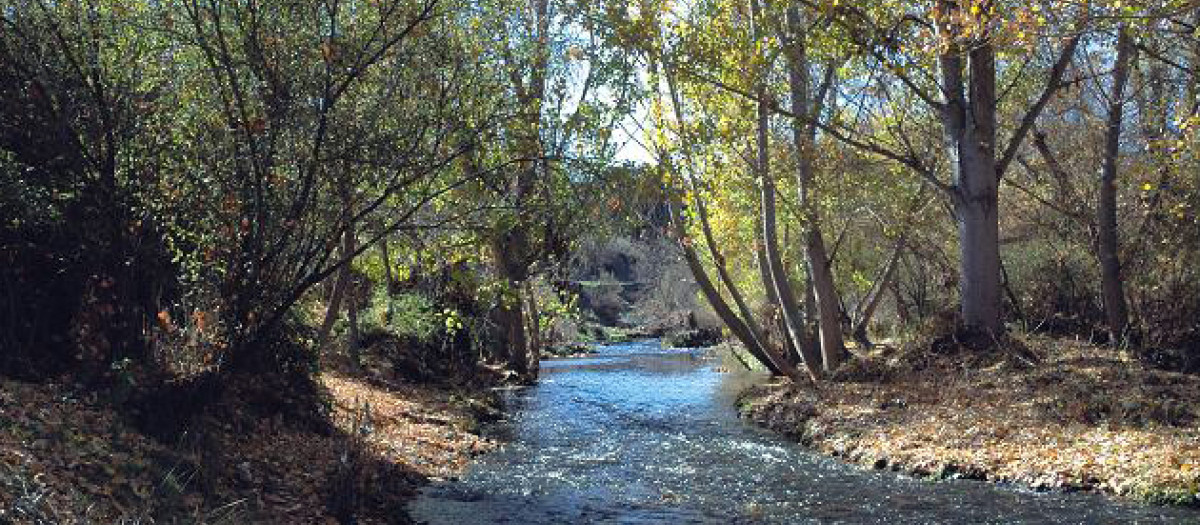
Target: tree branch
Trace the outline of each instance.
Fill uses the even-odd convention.
[[[997,181],[1003,178],[1005,172],[1011,163],[1024,139],[1033,126],[1043,109],[1055,93],[1065,85],[1061,80],[1070,62],[1081,39],[1082,33],[1078,33],[1070,38],[1062,50],[1052,69],[1046,84],[1039,98],[1028,110],[1011,138],[995,168]]]

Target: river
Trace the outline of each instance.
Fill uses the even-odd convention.
[[[754,377],[720,372],[720,363],[703,350],[669,350],[653,340],[603,346],[593,357],[542,361],[539,385],[507,393],[507,418],[486,430],[506,443],[500,451],[481,457],[462,479],[436,483],[426,488],[409,509],[415,520],[431,524],[684,523],[1200,523],[1200,511],[1122,503],[1091,493],[1042,493],[972,481],[926,481],[845,464],[810,452],[737,419],[733,405],[736,392]]]

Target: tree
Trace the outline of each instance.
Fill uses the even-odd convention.
[[[948,184],[937,179],[931,166],[936,164],[917,157],[907,142],[901,142],[909,151],[898,150],[874,140],[856,138],[849,132],[821,126],[837,139],[908,166],[946,194],[952,202],[959,231],[961,321],[970,329],[992,332],[1000,330],[999,183],[1029,131],[1053,94],[1063,87],[1063,76],[1079,42],[1079,33],[1067,36],[1060,52],[1045,75],[1044,86],[1015,123],[1005,147],[997,148],[997,114],[995,30],[997,4],[991,1],[975,2],[939,0],[930,11],[930,24],[906,12],[891,25],[872,22],[876,9],[850,5],[833,8],[835,19],[858,49],[881,64],[898,84],[904,86],[937,115],[941,123],[953,183]],[[906,34],[909,22],[936,28],[937,41],[932,44],[938,75],[935,83],[919,53],[908,57],[898,52],[895,34]],[[937,97],[928,89],[932,82]],[[809,6],[820,13],[821,6]]]
[[[792,8],[787,11],[787,27],[788,37],[785,41],[789,75],[792,119],[792,137],[796,160],[796,185],[798,193],[798,203],[804,213],[805,227],[805,255],[817,316],[816,323],[819,330],[822,365],[827,373],[836,369],[845,354],[841,324],[841,308],[822,231],[820,217],[813,203],[815,181],[811,149],[815,147],[817,128],[814,123],[820,119],[825,96],[834,79],[835,69],[833,63],[827,66],[825,79],[815,94],[810,96],[810,66],[807,53],[807,34],[798,9]]]
[[[143,360],[150,354],[144,330],[159,310],[171,265],[162,236],[162,225],[148,216],[155,207],[153,191],[159,180],[154,172],[167,158],[148,137],[165,129],[157,108],[166,79],[148,57],[163,43],[157,35],[136,31],[135,26],[148,20],[147,9],[127,9],[77,2],[14,1],[0,3],[0,104],[0,171],[6,202],[0,205],[6,219],[0,227],[3,278],[12,309],[0,325],[0,343],[14,350],[0,360],[0,367],[26,372],[60,370],[70,362],[99,375],[106,374],[112,362],[123,359]]]
[[[1122,125],[1124,115],[1125,89],[1128,79],[1130,65],[1134,51],[1133,42],[1125,27],[1119,27],[1116,54],[1104,142],[1103,165],[1101,169],[1099,199],[1097,206],[1097,255],[1100,263],[1105,312],[1110,333],[1114,343],[1124,336],[1128,316],[1118,251],[1116,180],[1120,155],[1119,151]]]

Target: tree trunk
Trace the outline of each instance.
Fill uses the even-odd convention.
[[[394,315],[393,305],[391,299],[392,290],[394,286],[394,276],[392,271],[388,240],[386,235],[379,240],[380,244],[380,255],[385,274],[385,296],[386,303],[385,308],[385,323],[389,324],[392,322]]]
[[[342,269],[347,275],[346,289],[345,296],[348,321],[348,328],[346,345],[352,360],[356,365],[361,362],[361,353],[359,347],[359,328],[358,323],[359,295],[360,287],[353,277],[352,264],[348,261]],[[350,222],[347,226],[344,241],[344,251],[347,255],[355,253],[357,246],[354,224]]]
[[[504,347],[507,359],[507,364],[522,382],[530,381],[530,369],[527,357],[528,348],[523,318],[522,301],[518,298],[506,302],[511,303],[500,307],[498,311],[498,323],[504,331],[505,336]]]
[[[795,366],[803,363],[803,356],[798,352],[798,348],[792,339],[780,308],[780,300],[774,288],[765,249],[762,242],[760,230],[758,244],[755,249],[756,259],[761,281],[763,283],[766,297],[771,309],[767,317],[775,322],[775,328],[781,335],[785,355],[790,365]]]
[[[973,331],[994,332],[1000,330],[1000,268],[998,222],[998,181],[995,157],[996,94],[995,89],[995,52],[988,41],[974,43],[966,54],[969,83],[963,79],[963,53],[956,40],[961,38],[952,20],[959,8],[956,2],[942,0],[939,4],[939,28],[950,42],[939,59],[945,100],[941,115],[955,183],[953,194],[954,208],[958,225],[960,256],[960,292],[962,321],[966,328]]]
[[[752,337],[757,341],[757,345],[765,350],[768,346],[764,332],[741,292],[740,288],[729,273],[724,256],[717,245],[708,220],[707,207],[697,193],[696,203],[703,236],[721,283],[729,293]]]
[[[988,190],[973,192],[967,196],[960,195],[955,207],[960,241],[960,292],[962,323],[970,329],[994,332],[1000,330],[1000,285],[997,202],[987,197]]]
[[[346,261],[338,270],[333,290],[328,303],[324,319],[318,333],[316,347],[318,353],[324,352],[329,341],[333,326],[339,314],[347,292],[351,285],[351,261]],[[342,219],[347,221],[346,229],[343,233],[343,244],[341,250],[341,258],[347,258],[354,252],[354,227],[349,218],[353,217],[351,190],[348,179],[342,177],[338,182],[338,192],[343,202]],[[357,334],[353,333],[349,342],[353,345],[356,341]],[[357,354],[352,354],[357,365]],[[351,352],[355,351],[351,345]]]
[[[1097,254],[1101,270],[1103,296],[1106,318],[1112,342],[1117,343],[1125,332],[1128,314],[1124,294],[1120,268],[1117,224],[1116,181],[1119,159],[1119,149],[1124,107],[1124,91],[1128,79],[1129,65],[1133,51],[1133,43],[1125,27],[1120,27],[1118,36],[1116,61],[1113,76],[1113,85],[1110,97],[1097,211]]]
[[[820,338],[820,348],[825,371],[830,372],[836,369],[844,359],[845,349],[842,337],[843,332],[838,298],[824,244],[819,229],[808,232],[808,240],[806,248],[809,267],[813,276],[814,299],[817,307],[818,334]]]
[[[885,289],[890,284],[904,247],[905,240],[902,235],[898,240],[884,268],[880,277],[873,285],[857,310],[852,331],[854,338],[866,348],[870,348],[872,344],[868,335],[867,328],[882,297]]]
[[[682,128],[682,119],[680,135],[683,145],[684,155],[688,165],[685,175],[694,198],[697,213],[705,243],[711,256],[721,283],[728,291],[736,306],[740,315],[741,324],[745,327],[748,336],[754,341],[753,346],[758,349],[756,354],[767,355],[768,348],[763,330],[749,308],[739,288],[728,272],[726,262],[715,240],[708,217],[707,209],[702,193],[702,189],[694,174],[690,171],[694,166],[691,157],[689,135]],[[666,81],[673,108],[677,116],[684,113],[673,76],[667,67]],[[783,362],[774,364],[781,370],[785,369]]]
[[[1187,74],[1184,94],[1185,98],[1182,110],[1183,115],[1190,117],[1200,113],[1200,38],[1193,38],[1188,65],[1191,72]],[[1193,11],[1191,22],[1194,27],[1200,27],[1200,6]]]
[[[525,209],[538,181],[548,176],[541,136],[542,112],[546,90],[550,51],[549,27],[551,23],[548,0],[529,0],[528,7],[532,20],[534,46],[527,81],[518,71],[512,74],[512,86],[518,101],[517,125],[510,129],[520,158],[514,178],[506,190],[506,199],[519,209]],[[503,278],[515,296],[499,305],[496,317],[506,336],[507,341],[505,352],[509,365],[523,383],[536,381],[537,367],[531,366],[530,343],[524,308],[523,285],[528,278],[532,262],[531,253],[530,226],[524,217],[517,215],[515,224],[502,227],[493,241],[492,254],[498,277]]]
[[[503,351],[507,364],[523,383],[532,380],[528,359],[528,342],[525,327],[524,302],[521,283],[528,277],[524,273],[527,269],[521,261],[513,260],[519,250],[514,248],[524,246],[523,238],[510,235],[503,235],[493,241],[492,250],[493,263],[498,277],[509,284],[511,295],[503,298],[497,308],[495,318],[504,335]],[[520,230],[509,230],[511,234]]]
[[[808,344],[800,309],[783,264],[778,241],[776,214],[776,186],[769,162],[769,110],[766,95],[766,71],[761,71],[756,86],[757,107],[756,116],[756,167],[760,180],[761,235],[763,240],[768,280],[763,283],[764,287],[772,291],[777,304],[780,308],[786,332],[786,337],[791,340],[802,358],[807,372],[816,381],[822,374],[822,360],[820,355],[813,351],[812,345]],[[752,0],[756,40],[762,37],[760,13],[757,0]]]
[[[781,356],[777,357],[772,356],[768,349],[762,346],[746,324],[730,307],[709,277],[693,247],[688,239],[680,234],[678,238],[678,242],[684,254],[684,258],[688,265],[702,293],[716,314],[731,332],[755,359],[759,361],[773,375],[787,375],[788,367],[781,367],[778,363],[782,362]]]
[[[895,304],[897,322],[900,327],[908,327],[911,318],[908,309],[901,292],[899,284],[897,280],[893,280],[889,288]]]
[[[1194,38],[1193,42],[1189,64],[1190,73],[1185,86],[1185,109],[1183,114],[1189,117],[1200,115],[1200,38]],[[1200,6],[1193,11],[1192,21],[1193,27],[1200,27]],[[1193,210],[1200,209],[1200,191],[1193,191]],[[1200,188],[1200,170],[1195,170],[1193,183],[1195,188]],[[1200,227],[1196,233],[1200,234]]]
[[[806,223],[805,242],[805,255],[811,280],[816,312],[822,367],[827,372],[837,369],[845,354],[838,297],[821,231],[819,216],[811,198],[814,182],[814,168],[812,162],[812,151],[816,129],[809,121],[819,118],[818,111],[814,111],[821,101],[811,101],[808,86],[810,65],[807,58],[804,32],[798,9],[792,7],[787,13],[790,41],[786,52],[789,68],[789,80],[793,115],[792,132],[797,161],[796,177],[800,210],[804,212]],[[802,324],[794,327],[802,330]]]
[[[1003,289],[1013,307],[1014,314],[1019,322],[1023,324],[1027,321],[1021,307],[1021,303],[1019,298],[1012,287],[1012,283],[1002,260],[1001,263],[1001,272]]]
[[[764,256],[766,260],[769,280],[763,283],[780,308],[787,338],[794,342],[808,372],[813,379],[820,378],[823,368],[823,356],[813,351],[812,344],[807,344],[807,335],[804,330],[804,320],[801,315],[799,306],[783,266],[778,244],[776,224],[776,187],[769,169],[769,154],[767,150],[767,107],[760,101],[758,111],[758,169],[761,180],[761,225],[764,244]]]
[[[537,377],[540,370],[540,356],[542,348],[542,335],[540,331],[540,313],[538,307],[534,288],[532,284],[532,279],[527,279],[524,284],[525,292],[528,303],[528,319],[529,347],[527,353],[527,358],[532,377]]]
[[[379,239],[380,245],[380,252],[381,262],[384,270],[385,284],[387,287],[389,295],[394,284],[394,277],[392,269],[389,247],[387,236],[385,236]]]
[[[350,274],[349,264],[345,264],[342,268],[339,268],[332,292],[327,306],[324,318],[318,332],[316,347],[318,353],[324,352],[328,343],[333,326],[341,309],[341,305],[348,286],[349,286]],[[343,252],[345,245],[343,244]]]
[[[724,261],[713,238],[699,184],[690,170],[694,166],[690,152],[690,141],[682,120],[683,110],[669,65],[664,66],[664,75],[675,114],[680,122],[680,138],[685,159],[688,165],[684,175],[695,198],[696,207],[707,246],[714,259],[714,264],[723,283],[737,302],[742,316],[734,312],[712,281],[686,233],[686,227],[670,204],[668,214],[672,229],[690,270],[707,301],[722,322],[756,360],[773,375],[786,375],[796,380],[801,378],[795,367],[789,366],[786,359],[763,343],[764,338],[751,313],[746,306],[736,285],[729,277],[724,267]],[[653,76],[658,62],[652,58],[650,68]]]

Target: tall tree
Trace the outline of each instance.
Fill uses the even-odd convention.
[[[1111,92],[1108,97],[1108,110],[1104,139],[1103,162],[1101,167],[1099,196],[1096,209],[1097,243],[1097,255],[1100,263],[1105,314],[1112,341],[1116,342],[1123,337],[1128,320],[1128,316],[1119,258],[1116,179],[1120,160],[1121,133],[1125,106],[1125,89],[1128,82],[1130,65],[1135,52],[1134,43],[1126,27],[1121,25],[1118,30]]]
[[[815,205],[815,181],[813,161],[817,130],[815,122],[821,118],[821,106],[835,74],[835,65],[829,64],[822,87],[813,95],[810,86],[810,63],[807,51],[807,33],[799,8],[789,8],[786,15],[787,33],[785,40],[792,114],[792,137],[796,161],[797,202],[803,214],[804,226],[805,258],[816,310],[822,365],[827,372],[836,369],[845,354],[842,334],[840,301],[834,281],[830,258],[826,248],[822,231],[822,221]]]

